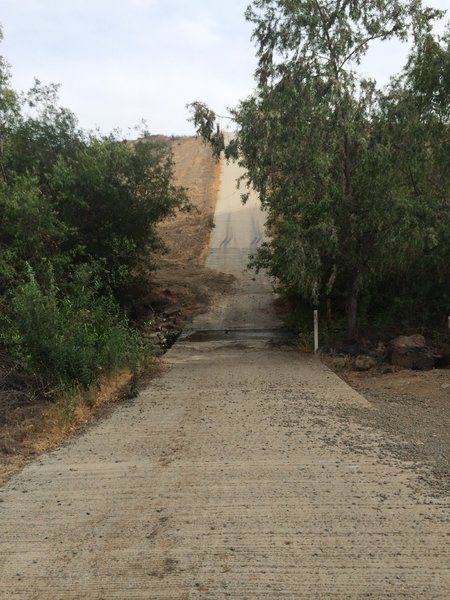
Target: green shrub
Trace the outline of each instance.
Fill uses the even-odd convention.
[[[60,156],[48,178],[50,191],[58,217],[70,231],[63,249],[71,255],[74,264],[95,263],[100,267],[98,275],[104,286],[109,287],[122,305],[132,303],[136,285],[148,282],[148,276],[153,267],[152,254],[164,245],[157,233],[156,224],[174,213],[176,209],[188,207],[185,191],[173,184],[173,163],[170,154],[151,140],[139,140],[133,146],[110,136],[101,139],[91,138],[84,148],[76,153],[74,157]]]
[[[84,389],[96,381],[101,374],[113,372],[120,368],[128,367],[135,371],[140,351],[138,337],[129,327],[127,321],[111,297],[97,295],[96,286],[86,269],[79,270],[73,281],[63,293],[59,291],[50,272],[47,285],[38,283],[33,271],[29,268],[28,281],[17,289],[12,301],[9,320],[3,334],[3,342],[16,359],[25,369],[38,375],[46,386],[78,387]]]
[[[64,271],[70,259],[70,255],[61,255],[60,247],[69,230],[58,218],[48,198],[40,191],[36,178],[29,176],[17,176],[12,174],[7,182],[0,178],[0,295],[3,295],[23,281],[27,262],[31,265],[37,274],[51,261],[58,271]]]

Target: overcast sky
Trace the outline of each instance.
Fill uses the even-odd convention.
[[[46,83],[61,83],[61,103],[74,111],[84,128],[98,127],[106,133],[119,126],[126,133],[144,118],[151,133],[183,135],[193,133],[185,105],[196,99],[205,101],[220,114],[252,92],[255,62],[250,25],[245,22],[244,12],[249,0],[0,0],[0,16],[4,37],[0,52],[11,65],[15,89],[25,90],[32,86],[34,76]],[[406,51],[399,43],[374,48],[363,65],[364,71],[384,84],[390,75],[401,69]],[[432,0],[426,4],[442,8],[449,8],[449,0]]]

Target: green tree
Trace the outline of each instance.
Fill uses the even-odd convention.
[[[58,217],[54,208],[49,200],[40,190],[36,179],[29,175],[10,175],[8,184],[0,178],[0,298],[4,296],[22,281],[29,263],[39,276],[43,270],[47,271],[49,261],[53,262],[54,267],[58,266],[58,271],[64,270],[67,265],[69,258],[60,251],[67,234],[67,227]]]
[[[355,69],[373,40],[404,39],[413,31],[417,44],[429,34],[431,21],[441,13],[423,7],[420,1],[388,1],[370,0],[351,2],[344,0],[324,1],[254,0],[246,12],[247,19],[253,23],[258,61],[255,93],[231,112],[238,130],[233,147],[226,149],[227,155],[238,157],[269,214],[268,223],[274,239],[262,247],[255,262],[256,266],[265,267],[289,288],[314,303],[331,295],[346,308],[348,336],[356,334],[359,298],[378,284],[400,264],[404,264],[419,254],[422,246],[420,200],[411,192],[410,185],[396,171],[394,131],[385,120],[391,117],[382,109],[383,95],[372,81],[359,78]],[[192,106],[197,131],[217,148],[224,149],[223,138],[214,126],[214,113],[200,102]]]
[[[174,184],[173,163],[168,145],[162,146],[147,135],[135,143],[124,141],[116,133],[106,136],[80,130],[74,113],[59,105],[57,85],[43,85],[38,80],[27,94],[18,94],[12,89],[9,68],[5,60],[0,60],[0,350],[16,360],[17,365],[37,375],[44,385],[71,388],[75,384],[85,389],[103,373],[127,366],[135,369],[144,350],[130,326],[123,309],[132,307],[136,292],[136,283],[148,285],[148,274],[154,265],[153,253],[164,245],[157,233],[156,224],[176,210],[189,207],[185,190]]]
[[[12,172],[23,175],[27,174],[35,176],[38,180],[41,188],[45,188],[49,176],[58,158],[63,156],[67,158],[72,157],[88,144],[89,137],[79,128],[75,115],[68,109],[60,106],[58,95],[59,86],[54,84],[45,85],[36,79],[32,88],[20,98],[20,111],[16,114],[14,119],[9,120],[6,132],[4,164],[7,173]]]
[[[422,323],[444,321],[450,307],[450,172],[448,168],[450,161],[450,39],[449,32],[438,38],[426,33],[416,36],[415,43],[404,71],[392,81],[381,97],[379,110],[373,125],[384,145],[389,150],[390,168],[395,174],[395,197],[402,198],[405,205],[402,215],[407,224],[406,233],[409,241],[397,254],[395,262],[383,281],[371,293],[379,306],[388,305],[387,292],[400,309],[418,323],[422,318]]]
[[[57,281],[66,281],[81,263],[95,266],[96,277],[100,278],[104,289],[112,289],[117,299],[124,303],[132,303],[136,283],[146,281],[153,266],[152,254],[164,246],[156,231],[157,223],[179,209],[188,209],[186,191],[174,184],[172,157],[168,146],[155,141],[146,133],[139,142],[131,143],[120,139],[117,133],[105,136],[81,130],[73,113],[59,104],[57,84],[43,85],[38,79],[26,94],[17,94],[11,89],[9,68],[4,60],[0,66],[0,160],[3,183],[0,187],[0,214],[3,218],[0,227],[0,289],[11,288],[20,282],[27,261],[32,267],[39,282],[41,269],[45,274],[50,261]]]
[[[173,164],[171,153],[150,138],[144,138],[132,145],[118,140],[114,135],[102,138],[92,138],[72,156],[60,155],[48,177],[49,190],[59,217],[69,228],[70,232],[66,239],[65,248],[75,263],[94,262],[100,267],[104,284],[112,289],[119,300],[126,300],[137,282],[148,279],[149,272],[154,267],[151,257],[152,253],[162,248],[163,244],[156,231],[157,223],[172,214],[177,209],[188,209],[188,204],[185,190],[173,184]]]

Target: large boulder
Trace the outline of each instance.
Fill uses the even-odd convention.
[[[389,343],[390,353],[390,361],[393,365],[405,368],[420,370],[428,370],[433,368],[438,357],[435,351],[428,346],[424,336],[418,334],[408,336],[400,336],[394,339]]]
[[[365,355],[361,355],[356,357],[354,364],[355,370],[363,372],[363,371],[367,371],[369,370],[377,365],[377,361],[373,358],[370,356]]]
[[[410,336],[400,336],[392,340],[390,343],[391,348],[402,349],[423,349],[427,347],[427,343],[425,337],[419,334],[415,334]]]

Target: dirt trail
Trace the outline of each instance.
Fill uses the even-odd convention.
[[[245,257],[262,238],[262,216],[256,207],[239,208],[235,193],[224,192],[236,174],[234,167],[224,167],[216,230],[208,260],[237,276],[235,295],[221,300],[210,314],[196,319],[194,327],[212,329],[216,338],[206,342],[187,341],[176,344],[167,355],[167,372],[136,399],[67,445],[30,465],[0,492],[0,598],[32,599],[206,600],[303,598],[444,599],[450,595],[450,546],[449,497],[428,494],[407,462],[378,457],[382,440],[373,430],[364,429],[336,407],[368,407],[369,403],[313,357],[269,342],[279,323],[270,310],[271,295],[268,281],[244,270]],[[226,330],[232,326],[240,331],[229,342]],[[256,340],[249,330],[256,330],[263,332]]]

